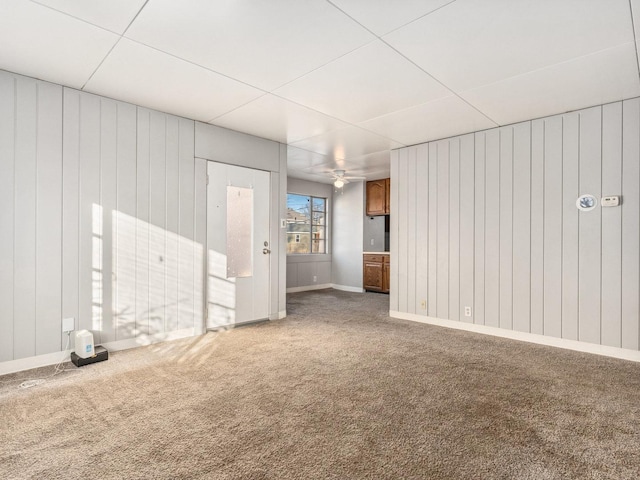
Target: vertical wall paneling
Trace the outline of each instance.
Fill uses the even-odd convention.
[[[195,123],[184,119],[180,119],[179,132],[180,143],[179,158],[179,204],[180,208],[179,217],[179,256],[178,329],[194,328],[194,312],[195,302],[194,293],[195,257],[197,250],[195,243],[195,187],[194,176],[195,172],[194,155],[194,144],[193,140],[195,127]]]
[[[449,243],[448,251],[449,262],[449,283],[448,287],[449,295],[448,318],[452,320],[460,320],[460,138],[455,138],[450,141],[449,164]]]
[[[513,330],[525,332],[530,332],[531,294],[531,141],[531,122],[526,122],[513,126]]]
[[[621,317],[621,347],[639,350],[639,330],[640,318],[639,314],[640,270],[640,164],[639,160],[640,156],[640,99],[634,99],[623,102],[623,131],[622,204],[621,208],[622,214],[622,277],[621,298],[622,304]]]
[[[428,237],[429,241],[428,250],[428,293],[427,306],[428,316],[437,317],[437,271],[438,253],[437,248],[438,212],[437,208],[438,204],[438,146],[435,142],[429,144],[428,163],[429,163],[428,174]]]
[[[449,318],[449,312],[449,236],[449,156],[450,152],[448,139],[437,142],[437,181],[438,185],[437,208],[437,277],[436,281],[437,303],[437,317],[442,318]]]
[[[136,247],[137,243],[136,230],[136,204],[137,198],[136,171],[136,135],[137,131],[136,116],[136,107],[129,104],[117,103],[117,158],[116,162],[117,186],[117,205],[116,210],[111,212],[112,224],[112,230],[115,236],[113,241],[114,251],[114,290],[114,310],[113,314],[117,341],[135,337],[136,317],[136,272],[137,268]]]
[[[562,146],[563,140],[562,125],[562,117],[557,116],[546,119],[544,123],[545,132],[544,155],[544,229],[544,260],[543,264],[544,276],[544,334],[560,338],[562,334],[562,212],[563,208],[562,187]]]
[[[395,150],[391,152],[390,161],[390,206],[391,210],[390,221],[390,305],[390,311],[399,311],[399,271],[398,267],[399,251],[399,217],[401,213],[398,207],[399,197],[399,186],[405,182],[399,178],[399,151]]]
[[[486,238],[485,223],[486,201],[486,136],[484,132],[474,134],[475,152],[474,199],[474,291],[473,322],[477,324],[485,324],[485,260]]]
[[[459,247],[459,282],[460,288],[458,309],[460,313],[460,319],[467,322],[473,322],[474,314],[474,244],[475,234],[474,229],[475,225],[474,218],[474,197],[475,193],[474,184],[475,169],[474,154],[474,135],[465,135],[460,138],[460,163],[459,167],[460,177],[459,232],[460,236]],[[472,307],[472,316],[468,317],[464,314],[465,307]]]
[[[512,279],[513,275],[513,127],[504,127],[499,130],[500,134],[500,224],[499,262],[500,290],[499,298],[500,302],[500,317],[499,324],[500,328],[512,329],[513,323],[512,317],[513,313],[513,283]]]
[[[14,328],[13,324],[14,296],[14,206],[15,193],[14,188],[15,134],[16,86],[16,80],[13,76],[0,71],[0,362],[14,359],[13,350]]]
[[[422,305],[426,306],[428,291],[428,266],[429,224],[429,203],[428,199],[429,191],[428,187],[429,183],[429,166],[428,159],[429,153],[427,143],[417,146],[416,159],[416,244],[416,296],[415,300],[417,304],[416,308],[416,312],[422,315],[426,315],[428,311]]]
[[[562,262],[562,338],[578,341],[578,325],[579,321],[578,308],[579,257],[578,253],[579,237],[579,218],[580,214],[575,203],[579,195],[579,160],[580,118],[579,113],[571,113],[563,116],[563,201]]]
[[[400,151],[398,178],[406,188],[401,188],[399,192],[398,205],[398,211],[401,212],[399,216],[399,230],[404,233],[399,238],[399,248],[397,260],[398,264],[398,303],[399,311],[408,311],[408,307],[407,303],[408,297],[408,235],[407,235],[409,219],[407,214],[408,210],[408,161],[409,149],[404,149]]]
[[[149,222],[150,186],[150,125],[151,111],[144,109],[137,108],[137,127],[136,196],[137,200],[136,211],[136,303],[135,315],[136,323],[135,330],[138,335],[148,335],[150,331],[149,324],[151,315],[149,297],[150,263],[150,226]]]
[[[408,150],[406,182],[407,182],[407,201],[405,213],[408,217],[407,230],[407,278],[408,282],[407,295],[407,311],[410,313],[416,313],[416,228],[417,216],[416,193],[416,186],[417,182],[416,175],[416,163],[417,147],[410,147]]]
[[[165,157],[166,165],[166,218],[165,239],[166,249],[165,270],[165,314],[164,331],[175,331],[178,326],[178,260],[179,250],[178,233],[179,229],[180,163],[179,155],[180,137],[179,121],[178,117],[166,116],[166,133],[165,137],[166,151]]]
[[[491,130],[486,132],[486,177],[485,216],[485,324],[491,326],[498,327],[500,315],[500,197],[501,192],[500,183],[501,179],[500,162],[500,130]]]
[[[195,227],[194,232],[195,236],[194,275],[194,325],[197,332],[204,331],[205,321],[205,306],[204,299],[207,286],[206,279],[206,272],[207,254],[206,250],[207,238],[207,212],[206,208],[207,202],[207,161],[202,159],[196,158],[195,163],[195,186],[194,190],[195,202]]]
[[[116,340],[116,329],[114,323],[113,307],[115,306],[113,287],[115,268],[114,262],[116,258],[114,251],[116,236],[115,225],[112,221],[113,212],[117,210],[117,106],[115,102],[105,99],[100,99],[100,184],[101,198],[100,203],[101,231],[98,237],[94,231],[94,239],[100,242],[101,255],[99,268],[102,282],[99,287],[102,291],[102,315],[101,342],[110,342]]]
[[[165,275],[166,263],[166,173],[166,146],[165,137],[167,129],[166,116],[157,112],[151,112],[150,116],[149,143],[150,154],[149,197],[149,334],[153,335],[165,332],[165,295],[166,279]]]
[[[36,301],[35,281],[36,273],[36,215],[37,123],[37,81],[29,79],[20,79],[17,84],[16,95],[16,117],[14,179],[14,200],[15,204],[14,233],[14,358],[22,358],[35,355]]]
[[[579,340],[591,343],[600,343],[601,288],[599,279],[601,275],[601,223],[602,211],[599,207],[588,212],[580,212],[579,225]],[[579,182],[580,194],[592,194],[599,200],[601,196],[601,180],[602,164],[601,157],[602,107],[596,107],[580,112],[580,119]]]
[[[545,196],[544,181],[545,177],[544,166],[545,120],[533,120],[531,124],[531,234],[530,238],[531,244],[531,296],[530,319],[530,333],[543,335],[544,327],[544,200]]]
[[[36,355],[51,353],[61,350],[59,335],[61,331],[62,295],[61,277],[62,263],[61,253],[62,243],[62,87],[40,81],[37,86],[37,137],[36,141],[37,155],[36,195],[36,314],[35,351]]]
[[[602,275],[601,280],[602,312],[601,325],[606,327],[601,330],[601,344],[617,347],[621,347],[621,308],[622,256],[622,211],[620,207],[602,207]],[[602,196],[620,195],[622,188],[622,102],[602,106]]]

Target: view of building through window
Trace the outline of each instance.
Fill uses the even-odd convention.
[[[287,194],[287,254],[294,254],[326,253],[326,199],[317,197],[294,194]]]

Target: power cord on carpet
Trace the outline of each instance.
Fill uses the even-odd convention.
[[[71,332],[67,332],[67,341],[60,360],[54,367],[54,370],[52,374],[44,377],[33,379],[26,380],[20,383],[17,387],[24,389],[31,388],[40,385],[44,383],[49,379],[64,372],[70,372],[81,373],[76,369],[68,369],[64,367],[65,362],[70,345],[70,340]],[[15,382],[16,380],[0,382],[0,384],[7,384]]]

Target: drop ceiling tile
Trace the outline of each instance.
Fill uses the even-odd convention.
[[[515,2],[511,0],[495,0],[487,3],[474,0],[458,0],[446,7],[389,34],[384,39],[446,85],[457,92],[496,82],[503,79],[632,41],[633,37],[628,0],[587,1],[579,0]]]
[[[86,86],[85,90],[95,93],[196,120],[207,121],[214,117],[231,110],[252,100],[264,93],[259,90],[132,41],[123,37]]]
[[[305,170],[313,167],[317,165],[321,165],[327,163],[328,157],[324,155],[288,145],[287,148],[287,165],[288,169],[299,170]]]
[[[383,35],[410,22],[456,0],[403,0],[402,3],[396,2],[373,2],[370,0],[329,0],[334,4],[361,24],[379,36]]]
[[[272,90],[374,39],[373,35],[324,0],[287,0],[255,1],[220,0],[215,2],[199,0],[153,0],[146,6],[127,32],[128,37],[266,90]]]
[[[392,140],[355,126],[351,126],[344,129],[336,130],[317,136],[294,142],[294,146],[319,153],[337,159],[347,159],[353,157],[358,157],[372,153],[390,149],[399,148],[404,145],[396,141]]]
[[[119,38],[117,35],[29,1],[21,0],[1,0],[0,6],[0,68],[22,74],[77,88],[82,86]]]
[[[390,149],[360,157],[343,160],[332,160],[328,159],[323,163],[319,163],[302,170],[306,173],[320,175],[326,175],[330,174],[337,169],[345,169],[347,177],[366,177],[367,179],[388,178],[390,171]]]
[[[52,8],[59,11],[78,18],[116,33],[122,34],[144,4],[146,0],[93,0],[89,1],[67,0],[32,0],[35,2]]]
[[[440,99],[377,118],[360,124],[363,128],[397,140],[407,145],[411,145],[494,127],[497,125],[455,95]]]
[[[450,95],[450,91],[392,49],[380,41],[375,41],[328,64],[276,90],[276,94],[330,115],[352,123],[357,123],[414,105]]]
[[[640,95],[640,85],[636,61],[634,44],[630,43],[618,47],[505,80],[500,82],[460,93],[472,104],[502,125],[611,102]]]
[[[241,107],[211,121],[212,124],[235,130],[240,130],[244,132],[283,143],[290,143],[337,129],[344,128],[348,125],[340,121],[273,95],[267,94]]]

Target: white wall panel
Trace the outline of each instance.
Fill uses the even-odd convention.
[[[460,284],[459,305],[460,319],[472,323],[475,316],[474,295],[474,259],[475,223],[474,214],[475,178],[474,135],[466,135],[460,138],[460,227],[460,261],[459,280]],[[472,307],[472,316],[468,317],[464,315],[465,307]]]
[[[623,157],[622,174],[622,277],[621,300],[622,304],[621,335],[621,347],[635,350],[639,349],[640,319],[639,313],[640,271],[640,126],[640,100],[634,99],[623,102]]]
[[[602,294],[601,339],[602,345],[621,347],[621,329],[622,255],[622,209],[618,207],[614,208],[602,208],[602,267],[601,288]],[[603,106],[602,111],[602,196],[615,195],[620,195],[622,190],[622,103],[619,102]]]
[[[579,141],[580,117],[578,113],[572,113],[563,116],[563,196],[562,277],[562,337],[571,340],[578,340],[579,309],[579,294],[578,290],[579,278],[579,257],[578,253],[579,235],[579,219],[580,213],[574,204],[579,196]]]
[[[531,124],[531,135],[532,139],[531,152],[531,233],[530,237],[531,245],[531,286],[530,333],[542,335],[544,328],[544,197],[544,157],[545,131],[544,120],[533,120]]]
[[[13,359],[13,340],[14,274],[14,197],[14,177],[15,133],[16,77],[0,71],[0,362]]]
[[[407,187],[407,196],[408,200],[406,206],[407,209],[406,214],[408,218],[407,233],[407,279],[409,285],[416,285],[416,240],[417,222],[416,187],[417,183],[416,172],[417,168],[416,163],[417,147],[410,147],[408,150],[406,183]],[[407,309],[409,313],[415,313],[421,309],[416,304],[416,288],[407,288]]]
[[[500,302],[500,316],[499,327],[512,330],[513,322],[512,318],[513,312],[512,304],[513,300],[513,209],[513,127],[509,126],[499,130],[500,134],[500,214],[499,226],[500,236],[499,242],[500,274],[500,291],[499,296]]]
[[[513,126],[513,330],[525,332],[530,332],[531,294],[531,141],[531,122],[526,122]]]
[[[460,138],[454,138],[449,143],[449,242],[448,253],[449,275],[448,296],[449,304],[448,308],[449,314],[449,318],[453,320],[460,320],[460,206]]]
[[[399,285],[408,289],[407,298],[416,300],[416,313],[420,313],[420,299],[427,299],[427,315],[450,320],[466,321],[525,332],[637,350],[640,345],[639,307],[640,303],[640,99],[634,99],[425,144],[396,151],[397,190],[406,190],[409,203],[414,198],[413,178],[417,181],[415,192],[416,211],[405,208],[401,197],[397,213],[397,257],[409,274]],[[589,212],[581,212],[575,207],[578,196],[587,192],[596,196],[622,194],[621,207],[598,207]],[[412,247],[416,236],[415,277],[410,253],[403,255],[403,248]],[[412,306],[399,303],[399,312],[412,313]],[[464,317],[465,306],[472,306],[473,318]],[[414,149],[417,156],[415,176],[412,165]],[[391,282],[398,281],[392,268]]]
[[[399,219],[401,212],[398,207],[400,185],[404,185],[404,181],[399,178],[399,151],[396,150],[391,152],[390,159],[390,238],[389,237],[390,246],[390,311],[399,311],[399,273],[398,269],[399,247],[399,240],[401,235],[399,231]]]
[[[204,331],[205,325],[205,304],[204,299],[207,273],[206,269],[207,257],[206,245],[207,243],[207,212],[206,208],[207,202],[207,161],[196,158],[195,161],[195,243],[194,247],[195,251],[194,258],[194,329],[198,332]]]
[[[398,283],[398,307],[400,311],[408,311],[408,270],[407,266],[408,258],[408,226],[410,221],[407,213],[409,200],[408,198],[409,182],[408,173],[409,153],[409,149],[402,149],[399,153],[399,160],[398,177],[401,186],[398,193],[398,211],[403,213],[399,216],[398,225],[399,231],[404,233],[398,237],[398,252],[397,261]]]
[[[544,258],[543,262],[544,280],[544,315],[543,334],[560,338],[562,334],[562,212],[563,208],[562,187],[562,138],[562,117],[557,116],[544,120],[545,137],[544,150],[544,194],[543,198],[544,212]]]
[[[485,226],[486,210],[486,137],[484,132],[474,134],[475,152],[474,200],[474,295],[473,322],[477,324],[485,324],[485,274],[486,236]]]
[[[601,223],[602,211],[600,207],[593,210],[579,213],[579,278],[583,281],[579,281],[579,340],[591,343],[601,343],[601,327],[600,323],[601,309],[601,243],[602,239],[601,230]],[[602,132],[602,107],[596,107],[580,112],[579,189],[579,194],[593,194],[597,199],[601,198],[602,164],[601,136]]]
[[[486,156],[485,225],[485,321],[485,325],[498,327],[500,316],[500,198],[501,191],[500,184],[501,179],[500,162],[500,131],[494,129],[486,132],[485,139]]]
[[[149,255],[150,245],[149,205],[150,199],[150,118],[152,113],[148,110],[139,108],[137,112],[137,127],[136,134],[137,138],[136,187],[136,196],[137,200],[136,211],[136,289],[135,330],[137,335],[149,335],[150,308],[149,297],[150,259]]]

